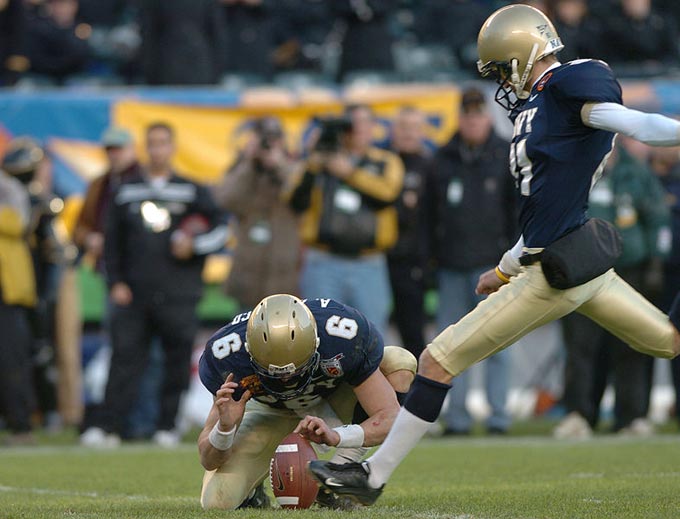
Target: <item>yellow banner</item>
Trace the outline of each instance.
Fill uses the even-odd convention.
[[[373,106],[379,121],[376,130],[376,140],[383,140],[388,136],[391,121],[401,108],[408,105],[420,108],[426,113],[428,122],[427,137],[437,145],[445,143],[457,127],[460,91],[452,86],[400,86],[365,89],[346,92],[343,98],[327,96],[286,96],[273,94],[258,96],[244,92],[242,107],[218,108],[152,103],[135,100],[126,100],[116,103],[113,108],[112,119],[113,124],[127,128],[133,133],[140,156],[144,162],[145,153],[143,146],[145,128],[155,122],[165,122],[171,125],[176,133],[177,152],[174,165],[181,173],[200,182],[213,183],[218,181],[235,158],[238,148],[242,145],[248,124],[254,118],[270,115],[280,118],[286,132],[289,149],[296,154],[300,151],[303,136],[315,116],[341,113],[344,104],[362,102]]]

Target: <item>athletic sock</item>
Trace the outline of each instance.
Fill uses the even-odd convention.
[[[451,386],[417,375],[405,402],[398,415],[387,437],[381,446],[367,461],[369,468],[369,485],[374,488],[379,488],[385,484],[397,467],[427,432],[438,417],[447,393]]]

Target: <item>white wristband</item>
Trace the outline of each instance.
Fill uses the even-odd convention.
[[[336,447],[351,448],[362,447],[364,442],[364,430],[359,424],[353,424],[349,425],[345,425],[332,429],[340,435],[340,439]]]
[[[504,253],[498,266],[501,271],[509,277],[515,276],[520,273],[521,266],[518,259],[514,257],[510,251]]]
[[[209,434],[208,438],[211,445],[216,449],[221,451],[225,451],[232,447],[237,427],[236,424],[229,432],[224,432],[219,429],[219,419]]]

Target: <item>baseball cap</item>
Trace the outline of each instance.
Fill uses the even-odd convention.
[[[470,87],[465,89],[462,95],[461,106],[462,111],[466,113],[475,112],[480,112],[486,110],[486,98],[483,92],[479,89],[475,87]]]
[[[118,127],[108,127],[103,134],[101,140],[101,145],[106,148],[113,147],[123,147],[131,143],[133,139],[130,133],[125,129]]]

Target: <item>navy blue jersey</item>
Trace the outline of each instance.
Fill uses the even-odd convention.
[[[605,102],[622,103],[621,88],[606,63],[595,60],[576,60],[551,69],[534,85],[526,102],[510,116],[514,119],[514,129],[510,155],[510,168],[520,194],[520,224],[526,247],[544,247],[585,222],[588,198],[591,186],[599,177],[613,145],[614,133],[586,127],[581,120],[581,110],[585,102]]]
[[[315,318],[318,328],[320,361],[309,385],[301,396],[288,400],[281,400],[265,391],[250,363],[250,357],[245,348],[247,322],[251,312],[239,314],[227,325],[214,334],[209,340],[199,362],[199,376],[205,387],[214,395],[224,382],[229,373],[234,373],[234,380],[240,384],[235,396],[237,400],[246,388],[251,390],[255,399],[276,408],[300,409],[318,404],[322,399],[332,393],[343,380],[353,386],[359,385],[377,370],[382,359],[384,345],[382,337],[375,327],[357,310],[331,299],[314,299],[305,302]]]

